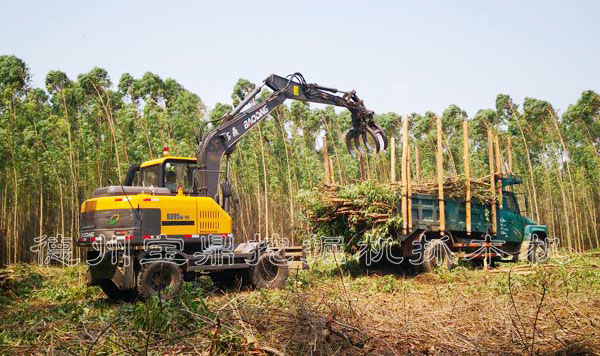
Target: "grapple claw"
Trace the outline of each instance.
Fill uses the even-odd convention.
[[[346,147],[350,155],[354,158],[356,158],[356,155],[355,148],[353,148],[353,140],[356,134],[356,130],[355,129],[351,129],[347,131],[345,138],[346,143]]]
[[[363,144],[366,149],[367,152],[372,152],[373,150],[373,148],[369,145],[367,136],[368,132],[367,130],[363,130],[361,133],[361,136]]]
[[[387,139],[384,132],[381,130],[375,125],[376,126],[367,126],[366,130],[372,138],[375,143],[376,148],[375,153],[379,153],[386,149],[387,147]]]
[[[386,150],[388,145],[388,141],[387,136],[383,130],[380,126],[373,122],[371,122],[368,127],[368,129],[375,140],[378,144],[378,148],[377,152],[381,152],[382,150]]]
[[[355,130],[354,141],[355,148],[359,151],[360,155],[364,155],[366,153],[362,146],[360,142],[360,139],[361,135],[359,131]]]
[[[386,134],[381,127],[374,122],[374,113],[366,109],[361,101],[355,95],[351,98],[356,106],[350,107],[352,118],[352,128],[346,134],[346,143],[348,151],[354,159],[357,151],[363,156],[366,152],[372,152],[379,153],[387,148],[388,143]]]

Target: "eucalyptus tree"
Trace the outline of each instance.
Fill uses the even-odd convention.
[[[95,119],[97,137],[104,138],[104,125],[108,126],[111,139],[111,144],[108,152],[101,149],[101,144],[96,147],[100,149],[99,156],[105,158],[109,166],[98,169],[100,174],[108,167],[115,167],[108,175],[107,179],[111,179],[115,173],[119,182],[122,182],[122,172],[126,167],[121,164],[121,156],[126,156],[126,148],[121,148],[122,144],[118,139],[117,129],[113,113],[121,103],[121,96],[110,89],[112,84],[109,76],[106,70],[96,67],[89,72],[78,76],[78,84],[84,91],[84,103],[86,115],[86,119],[90,121]],[[112,164],[114,161],[116,165]]]
[[[20,158],[20,152],[23,148],[22,135],[23,121],[19,114],[22,103],[25,99],[29,88],[30,75],[27,65],[21,60],[14,56],[0,56],[0,128],[1,126],[0,137],[2,151],[5,158],[2,167],[4,179],[2,192],[4,202],[2,216],[2,227],[7,231],[6,252],[9,263],[18,261],[19,254],[18,243],[19,230],[22,220],[19,214],[19,209],[12,208],[9,212],[8,206],[18,206],[20,193],[26,193],[21,187],[21,178],[19,174],[23,163]]]

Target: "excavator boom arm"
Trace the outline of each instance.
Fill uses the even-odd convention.
[[[350,153],[354,156],[353,145],[361,154],[365,152],[360,145],[364,145],[369,149],[367,142],[367,135],[371,136],[376,144],[375,151],[385,150],[387,146],[387,139],[385,133],[373,120],[373,112],[366,109],[362,101],[356,95],[354,91],[344,92],[314,84],[307,84],[301,74],[296,73],[285,78],[273,74],[266,79],[255,89],[234,109],[223,117],[222,123],[202,138],[197,153],[196,188],[201,195],[217,198],[221,159],[225,154],[229,155],[234,149],[239,140],[260,121],[267,117],[269,113],[288,99],[292,99],[344,107],[351,111],[352,127],[346,135],[346,142]],[[260,92],[265,85],[274,91],[269,97],[244,109]]]

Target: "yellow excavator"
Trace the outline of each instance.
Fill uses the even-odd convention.
[[[109,297],[115,299],[146,298],[157,294],[165,298],[173,297],[179,292],[184,280],[193,279],[197,273],[208,273],[216,283],[227,283],[242,275],[240,280],[250,283],[257,288],[277,288],[284,285],[288,274],[288,264],[282,251],[270,247],[263,240],[235,244],[230,209],[231,189],[229,181],[230,157],[238,142],[260,121],[287,99],[291,99],[337,106],[347,108],[351,113],[352,127],[346,134],[346,145],[351,155],[364,154],[368,151],[379,152],[387,148],[387,138],[382,129],[375,123],[372,111],[367,110],[354,91],[343,91],[314,84],[307,84],[300,72],[285,77],[270,75],[233,109],[222,117],[219,124],[206,135],[200,134],[196,157],[171,156],[166,147],[163,157],[130,166],[123,185],[113,185],[96,189],[91,198],[83,202],[81,209],[81,226],[78,246],[87,249],[88,284],[100,286]],[[273,91],[266,99],[257,102],[256,97],[265,86]],[[225,171],[221,172],[221,162],[225,156]]]

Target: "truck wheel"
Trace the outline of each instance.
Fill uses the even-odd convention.
[[[531,244],[528,253],[528,260],[532,263],[537,263],[546,261],[548,257],[547,244],[545,239],[540,238],[535,236],[530,243]]]
[[[183,284],[183,275],[180,267],[175,264],[167,262],[153,262],[142,264],[137,279],[137,291],[142,298],[147,298],[159,294],[162,299],[168,299],[172,298],[178,294]]]
[[[113,281],[108,279],[100,280],[99,285],[102,290],[111,300],[118,301],[125,301],[129,302],[135,300],[137,294],[135,289],[122,290],[115,285]]]
[[[432,272],[438,269],[443,268],[450,269],[454,267],[454,262],[451,257],[451,253],[448,246],[442,241],[437,239],[433,239],[425,244],[423,251],[423,269],[427,272]]]
[[[250,268],[250,273],[253,284],[255,288],[260,289],[264,288],[269,289],[274,289],[281,288],[285,285],[289,272],[287,261],[285,259],[281,254],[266,253],[260,256],[256,265]]]

